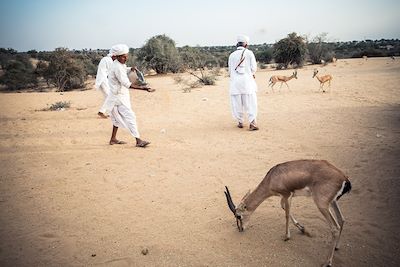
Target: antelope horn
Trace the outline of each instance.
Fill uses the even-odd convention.
[[[230,209],[233,213],[234,214],[236,214],[236,208],[233,202],[228,188],[227,189],[227,185],[226,187],[225,185],[226,191],[224,192],[227,200],[228,205]]]

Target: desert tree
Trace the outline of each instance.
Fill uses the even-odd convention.
[[[258,62],[265,64],[266,64],[270,63],[273,57],[273,49],[269,46],[266,44],[265,44],[261,46],[256,48],[257,49],[252,49]]]
[[[282,39],[273,45],[274,50],[273,55],[276,63],[280,63],[286,69],[289,65],[293,65],[296,67],[302,66],[305,60],[305,56],[307,51],[307,47],[305,41],[305,40],[302,36],[296,35],[298,34],[294,32],[287,35],[287,37]]]
[[[335,55],[333,51],[333,47],[327,42],[327,33],[321,33],[313,38],[311,41],[307,42],[308,53],[310,60],[313,64],[320,64],[324,62],[331,62],[333,58]]]
[[[81,61],[75,58],[73,54],[66,48],[56,48],[54,52],[50,55],[49,64],[47,68],[44,72],[44,77],[48,83],[52,84],[57,87],[58,91],[70,90],[84,87],[84,83],[86,79],[86,73],[84,65]]]
[[[198,79],[199,82],[204,85],[214,85],[216,80],[215,75],[210,74],[207,72],[207,68],[211,68],[218,65],[218,60],[209,53],[204,51],[201,51],[199,47],[193,47],[185,46],[180,49],[180,56],[183,68],[185,70]],[[201,73],[196,73],[196,71]]]
[[[170,72],[174,73],[178,72],[180,68],[180,64],[179,55],[174,41],[169,37],[165,35],[158,35],[149,39],[136,55],[137,60],[145,67],[153,69],[159,74]]]

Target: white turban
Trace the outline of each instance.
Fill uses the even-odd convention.
[[[237,40],[238,44],[239,42],[248,44],[249,42],[249,37],[245,35],[238,35]]]
[[[115,56],[119,56],[124,54],[128,54],[129,52],[129,47],[127,45],[123,44],[119,44],[112,46],[112,48],[110,50],[110,54],[114,55]]]

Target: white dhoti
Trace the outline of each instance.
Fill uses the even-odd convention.
[[[112,109],[116,102],[109,98],[110,92],[111,94],[110,89],[107,83],[103,82],[100,86],[99,89],[102,93],[104,97],[104,101],[103,104],[99,110],[99,112],[103,113],[104,114],[110,114],[110,113]]]
[[[230,81],[229,91],[231,100],[231,108],[233,117],[240,123],[244,123],[244,113],[247,114],[249,123],[256,122],[257,114],[257,85],[254,76],[257,70],[257,63],[253,52],[247,49],[246,46],[239,46],[236,51],[232,52],[229,57],[228,62]],[[249,39],[245,36],[241,36],[240,39],[247,43]]]
[[[126,128],[131,133],[133,137],[140,138],[140,136],[136,120],[136,116],[131,107],[129,90],[131,83],[128,78],[127,73],[127,69],[126,65],[121,63],[117,60],[115,60],[111,68],[109,78],[110,94],[106,102],[108,103],[112,103],[114,106],[111,111],[110,117],[114,126]]]
[[[119,105],[117,106],[113,106],[115,107],[111,110],[110,117],[114,126],[117,127],[121,128],[125,128],[136,138],[140,138],[140,135],[138,129],[136,120],[136,116],[132,109],[123,105]]]
[[[244,113],[246,113],[248,117],[248,122],[250,123],[256,120],[257,116],[257,97],[256,93],[251,93],[253,94],[243,94],[231,95],[231,108],[233,117],[240,123],[244,123]]]

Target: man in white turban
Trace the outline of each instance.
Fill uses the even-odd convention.
[[[257,114],[257,85],[255,81],[255,73],[257,70],[257,63],[253,52],[248,49],[249,37],[240,34],[237,38],[237,50],[231,53],[228,60],[229,73],[230,77],[230,88],[231,108],[233,117],[237,120],[239,128],[243,128],[244,118],[244,113],[247,114],[249,125],[249,130],[253,131],[259,129],[256,122]]]
[[[107,116],[111,111],[114,106],[114,102],[108,96],[110,93],[108,82],[108,76],[112,63],[116,58],[115,53],[121,49],[122,45],[122,44],[112,46],[107,55],[101,59],[98,67],[95,86],[97,90],[100,90],[103,94],[105,99],[102,106],[99,111],[98,115],[103,118],[107,118]],[[147,90],[149,92],[154,92],[155,89],[148,87],[146,82],[144,80],[143,74],[135,67],[128,67],[126,72],[135,72],[136,76],[135,75],[136,82],[135,80],[135,84],[139,85],[135,89]],[[141,78],[137,76],[142,75]]]
[[[136,140],[136,147],[146,147],[150,142],[140,139],[140,135],[137,127],[136,116],[131,107],[129,88],[144,90],[143,88],[134,86],[134,84],[130,82],[127,73],[127,68],[125,64],[128,58],[129,53],[129,49],[127,45],[121,44],[113,47],[113,52],[116,58],[111,67],[108,79],[111,93],[109,96],[109,100],[115,105],[111,112],[111,118],[113,125],[112,135],[110,141],[110,145],[124,143],[126,142],[120,141],[116,138],[118,127],[127,128]]]

